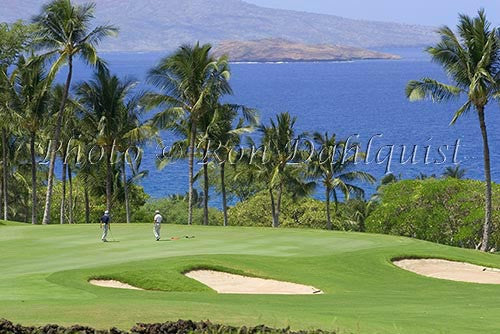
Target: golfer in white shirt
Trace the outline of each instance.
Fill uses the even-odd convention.
[[[160,235],[161,225],[163,218],[159,210],[157,210],[155,211],[154,222],[154,235],[156,239],[156,241],[159,241],[160,239]]]

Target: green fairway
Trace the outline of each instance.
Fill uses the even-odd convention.
[[[255,228],[182,226],[163,225],[164,241],[154,242],[151,224],[112,225],[115,242],[103,243],[99,241],[100,231],[97,225],[35,226],[0,222],[0,316],[27,325],[39,325],[48,323],[89,325],[99,328],[119,327],[126,330],[137,322],[159,322],[181,318],[195,320],[209,319],[214,322],[236,325],[254,325],[262,323],[276,327],[290,326],[295,329],[340,329],[342,333],[493,333],[500,332],[500,285],[484,285],[454,282],[423,277],[397,268],[390,262],[391,258],[409,256],[438,257],[500,267],[500,256],[453,248],[410,239],[379,235],[322,231]],[[180,274],[190,268],[219,268],[234,272],[312,285],[324,291],[325,295],[290,296],[268,295],[220,295],[203,285]],[[114,278],[130,284],[155,291],[138,291],[95,287],[86,282],[91,278]],[[167,240],[167,236],[195,235],[194,239]]]

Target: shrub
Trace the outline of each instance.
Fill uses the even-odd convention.
[[[368,232],[382,233],[406,236],[454,246],[473,248],[480,244],[484,219],[484,183],[472,180],[460,180],[451,178],[443,179],[431,179],[422,180],[407,180],[389,184],[384,186],[380,190],[380,204],[368,218],[366,222]],[[500,245],[500,232],[498,228],[500,224],[500,185],[493,184],[493,225],[492,244]]]
[[[290,195],[285,194],[282,200],[280,220],[281,227],[299,227],[322,228],[326,228],[326,216],[324,204],[323,202],[310,198],[304,198],[294,201]],[[247,226],[263,226],[268,227],[272,226],[272,220],[270,199],[268,193],[264,191],[243,202],[239,203],[234,207],[230,208],[228,212],[229,221],[230,225]]]
[[[53,324],[40,327],[36,327],[32,326],[28,327],[13,323],[4,319],[0,319],[0,333],[11,334],[56,334],[79,333],[108,334],[126,334],[130,333],[139,334],[227,334],[335,334],[335,332],[330,332],[321,330],[293,331],[288,328],[280,329],[272,328],[262,325],[251,327],[242,326],[238,327],[211,323],[209,320],[197,322],[186,320],[171,321],[163,323],[156,323],[152,324],[138,323],[128,331],[123,331],[113,327],[109,330],[97,330],[87,326],[76,325],[69,327],[65,327]]]
[[[137,223],[152,223],[155,210],[159,210],[164,218],[163,222],[169,224],[186,224],[188,216],[188,204],[184,199],[178,198],[163,198],[165,199],[160,199],[148,201],[145,205],[133,212],[132,217],[132,222]],[[223,219],[222,212],[214,208],[209,208],[209,221],[210,225],[223,225]],[[202,224],[203,220],[203,209],[196,207],[193,210],[193,224]]]

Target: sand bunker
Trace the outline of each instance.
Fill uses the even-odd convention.
[[[313,287],[299,284],[266,279],[249,277],[210,270],[196,270],[185,273],[186,276],[196,280],[206,285],[219,293],[228,294],[288,294],[292,295],[317,294],[322,294],[323,292]]]
[[[89,282],[90,284],[102,287],[115,288],[124,289],[139,290],[143,290],[143,289],[129,285],[129,284],[124,283],[114,280],[90,280]]]
[[[401,268],[424,276],[442,279],[465,282],[488,284],[500,284],[500,269],[489,268],[468,263],[450,261],[438,259],[405,259],[392,262],[397,266]]]

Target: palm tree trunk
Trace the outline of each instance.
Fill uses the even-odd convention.
[[[270,194],[271,204],[272,217],[273,221],[273,228],[275,228],[279,227],[279,222],[276,213],[275,201],[274,196],[273,190],[271,187],[269,190]]]
[[[484,112],[484,107],[478,107],[478,113],[483,141],[484,159],[484,168],[486,185],[485,198],[486,196],[485,214],[485,218],[483,230],[483,236],[482,240],[481,251],[487,251],[489,247],[489,241],[491,228],[492,208],[492,191],[491,176],[490,155],[487,131]]]
[[[65,220],[65,215],[66,195],[66,181],[67,167],[67,163],[64,162],[65,158],[63,154],[62,173],[62,179],[61,177],[62,183],[62,193],[61,197],[60,214],[60,224],[64,224]]]
[[[223,210],[224,222],[224,226],[228,226],[227,198],[225,184],[225,162],[222,162],[220,166],[221,186],[222,198]]]
[[[335,189],[333,189],[333,193],[334,203],[335,204],[334,208],[334,217],[337,218],[338,216],[338,209],[339,203],[337,193]],[[332,228],[333,230],[333,225]]]
[[[126,222],[129,223],[130,223],[130,217],[129,198],[127,180],[126,169],[125,156],[126,155],[123,155],[122,164],[122,172],[124,191],[125,202],[126,216]]]
[[[194,121],[192,121],[191,128],[189,148],[189,159],[188,163],[189,175],[189,179],[188,202],[188,225],[192,225],[193,217],[193,188],[194,178],[193,180],[194,174],[194,151],[195,143],[196,129],[196,125]]]
[[[31,220],[32,224],[37,224],[37,168],[36,159],[35,144],[36,136],[34,132],[31,133],[30,144],[31,167],[32,181],[32,205]]]
[[[277,201],[277,206],[275,214],[276,214],[276,227],[279,227],[280,225],[280,220],[281,206],[283,190],[283,186],[280,182],[279,188],[278,186]]]
[[[42,223],[47,225],[50,221],[50,211],[52,202],[53,188],[55,170],[56,154],[57,147],[60,137],[61,130],[64,111],[70,88],[73,70],[73,60],[71,54],[68,58],[68,65],[69,69],[65,85],[64,93],[61,102],[58,113],[56,126],[55,128],[53,141],[55,145],[50,145],[50,157],[48,175],[47,187],[45,205],[43,219]]]
[[[204,148],[203,157],[203,163],[204,185],[204,210],[203,225],[209,225],[208,208],[209,183],[208,176],[208,158],[207,160],[208,149],[207,144]]]
[[[7,144],[8,146],[7,139],[7,132],[5,128],[2,131],[2,158],[3,162],[2,175],[2,191],[3,213],[3,219],[8,221],[8,161]]]
[[[85,220],[86,224],[89,224],[90,222],[90,207],[89,194],[87,181],[85,181],[84,184],[84,193],[85,211]]]
[[[331,191],[329,187],[327,185],[326,190],[326,207],[327,225],[327,229],[329,230],[333,230],[333,226],[331,221],[330,206],[330,195]]]
[[[111,149],[108,149],[106,157],[106,210],[109,211],[111,210],[112,202],[112,176],[111,155]]]
[[[72,172],[71,165],[68,164],[68,171],[69,191],[69,209],[68,207],[69,215],[69,223],[72,224],[74,223],[73,208],[73,189],[72,176]]]

